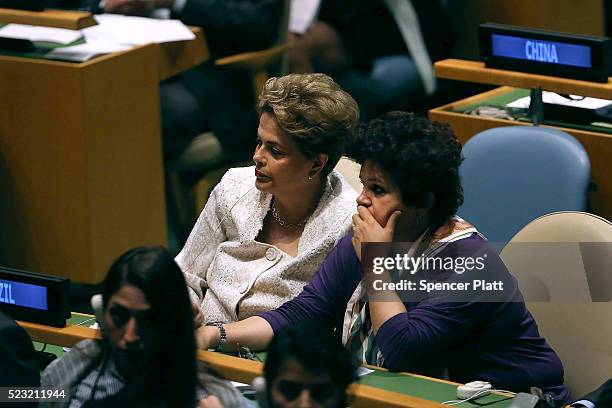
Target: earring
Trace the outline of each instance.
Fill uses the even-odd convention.
[[[308,180],[312,180],[314,178],[312,176],[308,176]]]

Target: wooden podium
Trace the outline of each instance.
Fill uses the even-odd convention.
[[[462,107],[485,102],[489,99],[513,92],[515,88],[528,88],[540,87],[545,90],[568,94],[580,95],[612,100],[612,80],[605,83],[599,83],[504,70],[485,67],[483,62],[449,59],[434,63],[437,78],[441,78],[496,85],[506,85],[485,93],[430,110],[429,119],[450,124],[461,143],[465,143],[473,136],[482,131],[493,127],[519,125],[529,125],[529,123],[470,115],[459,112]],[[612,173],[609,168],[612,158],[612,134],[594,130],[585,130],[554,126],[572,135],[584,146],[591,163],[591,179],[595,188],[589,193],[590,212],[612,220]]]
[[[161,142],[158,83],[167,78],[206,59],[208,54],[201,29],[193,29],[198,38],[191,41],[137,47],[128,51],[110,54],[82,63],[73,63],[0,55],[0,93],[2,102],[0,112],[0,265],[68,277],[77,282],[96,283],[103,278],[111,262],[124,251],[135,246],[167,243],[167,235]]]

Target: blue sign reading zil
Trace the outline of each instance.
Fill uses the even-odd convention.
[[[539,40],[499,34],[492,34],[491,38],[492,44],[492,55],[499,57],[504,57],[539,62],[588,68],[592,68],[591,55],[591,48],[587,46],[557,42]]]
[[[6,280],[0,280],[0,303],[12,304],[18,306],[33,308],[43,310],[48,310],[47,295],[47,289],[46,287]]]

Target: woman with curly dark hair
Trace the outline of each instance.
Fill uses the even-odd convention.
[[[559,358],[540,335],[534,319],[526,308],[515,279],[510,275],[498,256],[473,225],[455,215],[463,199],[459,173],[461,146],[448,127],[404,112],[391,112],[361,127],[354,141],[351,154],[362,165],[360,175],[364,188],[357,200],[357,213],[353,217],[353,232],[344,237],[325,261],[315,277],[299,296],[277,309],[226,327],[227,345],[238,343],[262,349],[280,328],[307,319],[315,319],[342,334],[347,348],[365,363],[386,367],[394,371],[406,371],[438,377],[447,377],[456,382],[487,381],[499,389],[529,392],[530,387],[539,387],[559,403],[568,402],[569,393],[563,384],[563,369]],[[200,345],[216,344],[215,331],[207,331],[197,339]],[[353,309],[350,318],[344,318],[347,305]]]

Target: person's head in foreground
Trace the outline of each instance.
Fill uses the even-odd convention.
[[[269,408],[310,407],[335,408],[343,408],[347,406],[346,388],[357,379],[356,374],[356,367],[350,358],[348,353],[337,338],[328,330],[313,322],[308,321],[284,329],[275,335],[269,346],[264,371],[266,383],[266,392]]]
[[[145,381],[150,392],[154,393],[168,405],[185,406],[194,401],[195,375],[195,344],[193,334],[193,317],[183,274],[169,253],[161,247],[142,247],[128,251],[114,262],[102,284],[103,317],[105,329],[103,333],[118,370],[129,386],[132,379]]]
[[[155,395],[167,405],[187,406],[194,401],[195,377],[195,360],[192,313],[183,275],[169,253],[161,247],[140,247],[124,253],[113,263],[102,285],[103,335],[108,352],[102,358],[112,358],[119,372],[126,381],[126,392],[132,386],[140,385],[151,395]],[[134,389],[137,394],[143,391]]]
[[[354,99],[329,77],[323,74],[292,74],[287,76],[272,78],[267,81],[259,97],[258,108],[260,116],[257,144],[253,157],[256,167],[256,186],[259,190],[271,193],[280,199],[297,194],[307,196],[305,192],[319,191],[322,183],[334,168],[343,152],[346,141],[352,133],[358,121],[358,107]]]
[[[101,294],[91,299],[102,334],[102,339],[87,339],[78,343],[68,352],[47,367],[42,376],[41,387],[66,390],[70,398],[64,406],[77,407],[113,406],[122,407],[215,407],[220,406],[245,407],[245,400],[229,382],[219,379],[216,373],[205,364],[196,361],[193,316],[183,274],[171,255],[163,247],[141,247],[127,251],[113,263],[101,285]],[[63,406],[50,401],[40,406]]]
[[[463,203],[463,196],[459,174],[459,166],[462,160],[460,144],[447,125],[429,121],[406,112],[390,112],[360,127],[351,146],[350,156],[362,164],[360,176],[364,187],[357,200],[359,213],[365,208],[381,226],[385,227],[390,219],[395,223],[395,241],[413,241],[428,228],[434,230],[446,223],[455,215],[457,208]],[[360,223],[356,222],[356,230]]]
[[[104,406],[193,407],[196,403],[196,368],[193,317],[183,275],[170,254],[162,247],[140,247],[124,253],[112,264],[101,286],[101,294],[91,299],[102,334],[102,340],[89,339],[79,342],[67,353],[49,365],[42,375],[41,387],[67,390],[70,397],[65,406],[75,407],[88,406]],[[52,406],[56,403],[47,403],[40,406]]]

